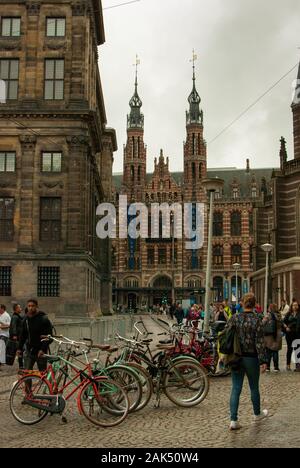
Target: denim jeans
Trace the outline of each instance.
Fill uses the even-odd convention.
[[[240,370],[232,372],[232,389],[230,401],[230,405],[231,421],[238,421],[238,412],[240,396],[243,386],[245,374],[247,376],[251,393],[251,398],[253,406],[254,414],[259,415],[261,411],[260,402],[259,382],[260,374],[260,367],[258,358],[250,357],[243,357],[242,360]]]
[[[267,368],[270,369],[271,363],[272,357],[273,359],[274,365],[274,369],[277,370],[279,369],[279,352],[277,351],[273,351],[267,348],[267,358],[268,360],[267,364]]]

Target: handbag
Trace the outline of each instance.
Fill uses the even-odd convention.
[[[10,339],[8,339],[6,347],[6,365],[12,366],[14,363],[16,355],[16,352],[18,348],[18,342],[14,340]]]

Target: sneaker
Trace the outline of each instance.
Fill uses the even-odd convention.
[[[240,424],[236,421],[231,421],[230,424],[229,429],[232,431],[241,429],[241,428]]]
[[[270,368],[267,368],[266,371],[266,373],[270,373]]]
[[[280,371],[280,369],[274,369],[274,373],[279,373]]]
[[[266,418],[268,415],[268,410],[264,409],[266,410],[264,410],[259,414],[261,415],[255,415],[254,417],[255,421],[261,421],[261,420]]]

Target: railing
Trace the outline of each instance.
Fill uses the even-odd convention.
[[[300,159],[296,159],[285,163],[284,167],[284,171],[285,175],[292,174],[296,172],[300,171]]]

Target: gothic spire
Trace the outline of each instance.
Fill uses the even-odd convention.
[[[189,96],[188,101],[190,105],[189,110],[186,114],[187,124],[203,124],[203,112],[200,108],[201,99],[198,93],[196,88],[195,65],[195,61],[197,60],[197,56],[193,50],[193,56],[192,60],[193,64],[193,88],[191,93]]]
[[[130,128],[143,128],[144,126],[144,116],[141,112],[142,102],[138,94],[138,66],[140,62],[137,55],[136,57],[136,61],[135,65],[136,69],[135,80],[135,91],[129,103],[130,109],[131,107],[130,113],[127,117],[127,127]]]

